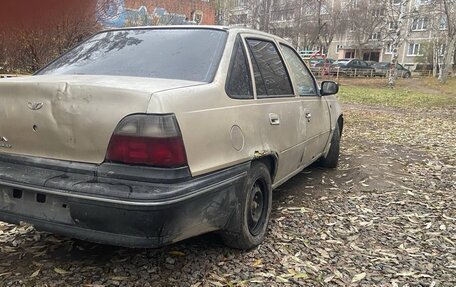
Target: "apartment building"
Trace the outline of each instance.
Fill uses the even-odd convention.
[[[230,10],[228,20],[220,21],[220,24],[228,25],[241,26],[263,30],[281,37],[287,40],[300,50],[318,50],[324,48],[319,45],[310,45],[312,34],[316,21],[317,13],[322,19],[328,16],[326,6],[323,1],[309,0],[234,0]]]
[[[433,45],[440,45],[439,40],[447,28],[446,23],[443,17],[437,13],[432,0],[410,0],[405,11],[406,16],[403,23],[402,36],[404,40],[398,50],[398,61],[409,68],[415,68],[418,63],[432,63],[432,53]],[[381,25],[369,35],[365,35],[365,45],[361,48],[357,44],[354,35],[357,32],[350,28],[343,33],[337,35],[329,47],[328,52],[328,56],[335,59],[346,58],[360,58],[364,60],[373,61],[386,62],[391,61],[392,55],[392,35],[395,31],[394,23],[389,20],[388,15],[392,15],[386,6],[380,15],[374,15],[374,9],[372,17],[379,16],[384,19]],[[400,6],[401,0],[393,1]]]
[[[392,56],[392,35],[395,30],[394,24],[391,20],[392,13],[386,4],[390,0],[380,1],[358,0],[329,0],[325,1],[309,0],[275,0],[268,11],[268,31],[289,40],[298,50],[319,50],[334,59],[347,58],[359,58],[371,61],[390,61]],[[430,53],[432,45],[441,45],[437,39],[445,33],[446,27],[445,19],[438,15],[433,4],[433,0],[409,0],[405,12],[407,16],[404,21],[402,34],[405,39],[398,52],[398,61],[410,67],[414,67],[419,62],[426,61],[425,56]],[[255,28],[252,9],[255,0],[235,0],[228,24],[233,25],[242,25]],[[321,29],[325,21],[330,21],[334,14],[334,9],[344,9],[343,16],[340,20],[340,26],[332,39],[328,44],[321,40],[316,42],[315,36],[316,30]],[[363,10],[364,18],[357,19],[352,14],[356,7]],[[400,5],[401,0],[394,0],[393,4]],[[432,57],[427,61],[432,63]]]

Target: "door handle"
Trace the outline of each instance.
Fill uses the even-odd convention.
[[[274,113],[270,113],[269,116],[270,124],[273,125],[279,125],[280,123],[280,119],[278,115]]]

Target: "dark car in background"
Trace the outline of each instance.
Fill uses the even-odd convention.
[[[334,75],[338,74],[344,76],[374,76],[374,68],[368,65],[365,61],[357,59],[339,59],[332,64],[330,70],[330,74]]]
[[[315,61],[310,61],[310,66],[309,64],[311,71],[315,74],[322,74],[326,75],[329,74],[329,71],[332,64],[333,62],[334,64],[335,60],[330,58],[326,58],[328,59],[322,59]]]
[[[391,63],[389,62],[381,62],[371,65],[374,69],[374,75],[376,76],[387,77],[391,68]],[[411,76],[411,71],[407,69],[403,66],[400,64],[396,64],[398,77],[405,78],[410,78]]]

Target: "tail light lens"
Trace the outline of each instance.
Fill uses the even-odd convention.
[[[160,167],[179,167],[187,165],[187,159],[183,140],[176,120],[174,115],[132,115],[123,119],[116,128],[111,138],[106,157],[108,161],[130,164],[139,164]]]

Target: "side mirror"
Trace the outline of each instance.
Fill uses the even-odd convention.
[[[321,89],[320,92],[321,96],[324,96],[333,95],[337,94],[339,90],[339,86],[336,82],[330,81],[323,81],[321,85]]]

